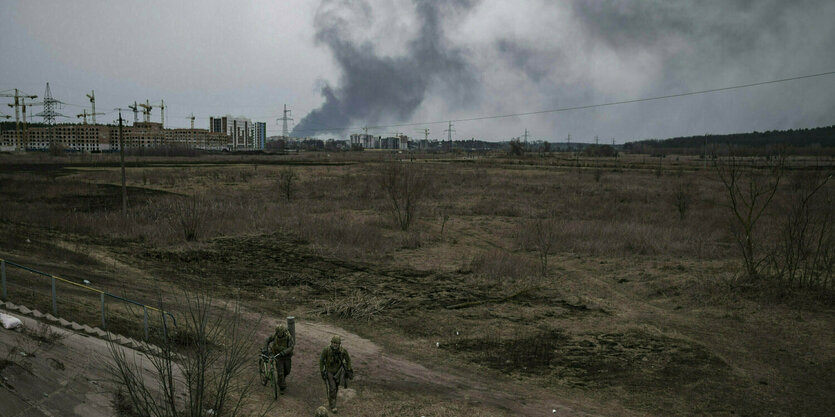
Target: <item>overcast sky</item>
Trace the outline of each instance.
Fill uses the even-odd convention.
[[[446,123],[422,123],[545,110],[667,95],[835,71],[835,0],[648,0],[628,2],[609,0],[446,0],[344,0],[184,1],[0,0],[0,90],[16,88],[41,97],[48,81],[54,97],[67,103],[60,111],[72,119],[90,104],[84,95],[95,89],[100,123],[116,119],[112,109],[137,102],[166,100],[168,127],[188,127],[187,115],[194,112],[197,127],[207,128],[209,116],[230,114],[268,123],[268,135],[280,134],[279,118],[284,104],[291,108],[297,135],[343,138],[365,126],[416,123],[410,126],[371,129],[378,136],[399,132],[422,138],[418,130],[430,128],[430,138],[445,138]],[[529,130],[531,139],[563,141],[569,133],[574,141],[622,142],[637,139],[835,125],[835,74],[784,83],[666,100],[555,113],[455,123],[455,139],[507,140]],[[14,110],[4,105],[0,112],[12,116]],[[151,119],[160,120],[155,108]]]

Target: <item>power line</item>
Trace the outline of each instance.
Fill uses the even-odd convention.
[[[835,71],[826,72],[752,83],[722,87],[704,90],[695,91],[659,96],[626,100],[611,102],[586,105],[508,114],[483,116],[439,121],[435,121],[416,123],[406,123],[371,126],[367,128],[379,129],[384,128],[414,126],[440,124],[451,122],[464,122],[526,116],[560,112],[586,109],[618,105],[660,100],[681,97],[738,89],[785,82],[830,75],[835,74]],[[316,128],[300,129],[300,131],[333,131],[358,129],[358,127],[334,127],[332,128]]]

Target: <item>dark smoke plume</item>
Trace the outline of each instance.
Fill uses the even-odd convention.
[[[337,87],[326,84],[321,90],[325,102],[302,119],[293,130],[292,136],[312,136],[320,133],[336,131],[353,123],[373,124],[383,121],[407,121],[424,100],[429,90],[441,86],[449,99],[466,100],[468,94],[472,94],[476,80],[463,51],[450,45],[443,31],[443,14],[447,12],[466,11],[473,7],[473,2],[464,0],[441,2],[430,0],[413,0],[419,27],[417,36],[408,43],[403,54],[395,57],[381,56],[371,43],[359,43],[349,39],[349,30],[361,30],[363,24],[345,19],[342,14],[347,8],[357,16],[369,19],[372,11],[367,1],[325,0],[321,4],[314,21],[317,42],[325,45],[330,49],[342,72]]]

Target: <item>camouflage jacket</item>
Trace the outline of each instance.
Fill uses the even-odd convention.
[[[273,355],[277,354],[281,354],[288,357],[292,356],[294,348],[294,339],[288,330],[282,335],[278,335],[274,334],[266,339],[265,346]]]
[[[336,353],[329,345],[323,351],[320,357],[319,364],[320,371],[326,371],[332,373],[338,372],[340,366],[344,364],[346,371],[352,371],[351,361],[348,353],[341,345],[339,349]]]

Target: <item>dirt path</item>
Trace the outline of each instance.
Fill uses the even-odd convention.
[[[467,404],[475,408],[499,415],[530,416],[589,416],[590,414],[573,410],[546,391],[517,385],[504,381],[492,381],[484,376],[455,369],[435,370],[388,352],[372,341],[329,324],[296,321],[297,342],[293,359],[293,370],[288,380],[290,388],[287,395],[280,400],[292,403],[294,410],[284,409],[289,413],[280,415],[293,415],[297,412],[312,412],[317,406],[326,404],[324,387],[317,371],[318,357],[333,335],[339,335],[351,357],[356,376],[349,384],[349,389],[340,391],[339,405],[352,415],[365,415],[362,394],[366,391],[395,391],[424,395],[446,401]],[[273,327],[279,320],[263,319],[257,334],[263,340],[271,334]],[[269,399],[267,389],[259,390],[265,399]],[[246,313],[253,320],[257,319],[256,314]]]

